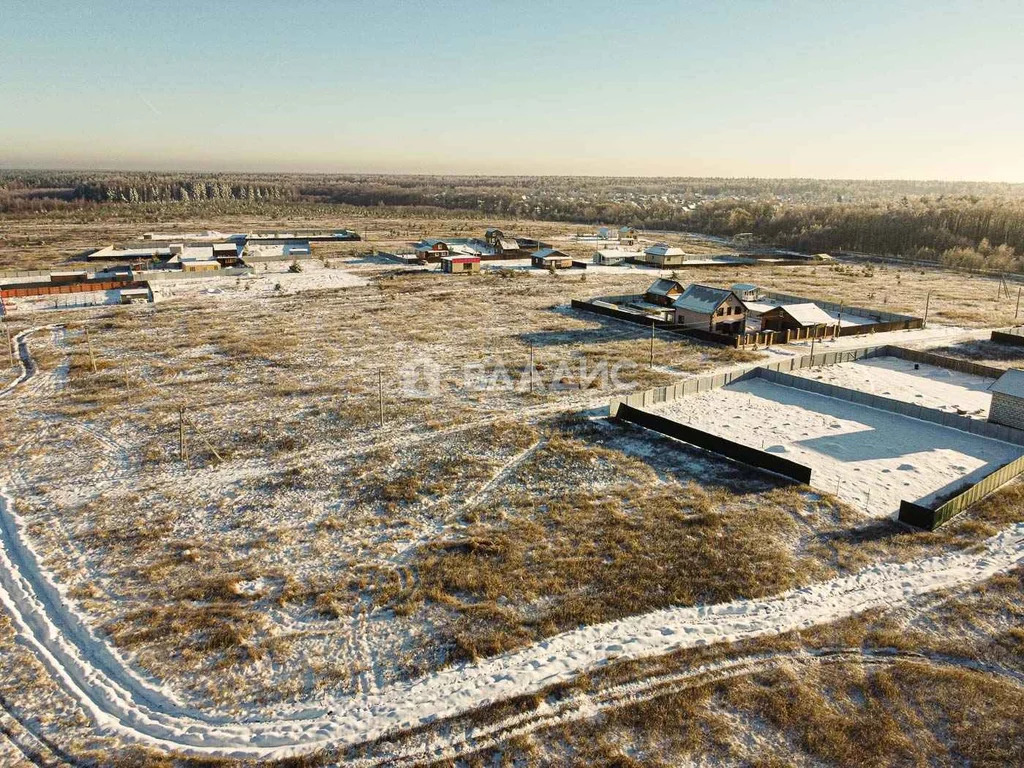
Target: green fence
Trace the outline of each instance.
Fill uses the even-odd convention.
[[[1002,486],[1024,473],[1024,455],[996,470],[966,490],[933,509],[907,501],[901,503],[899,520],[913,526],[930,530],[934,530]]]

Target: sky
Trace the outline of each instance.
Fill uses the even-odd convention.
[[[0,168],[38,168],[560,175],[600,175],[954,179],[1024,182],[1024,1],[862,0],[801,0],[497,1],[377,2],[186,0],[151,2],[0,0]]]

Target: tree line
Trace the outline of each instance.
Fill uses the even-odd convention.
[[[249,204],[278,202],[387,208],[414,207],[473,212],[500,217],[630,226],[653,230],[691,231],[726,236],[748,233],[755,242],[809,251],[854,251],[940,261],[961,266],[1024,271],[1024,184],[971,182],[856,180],[573,177],[398,176],[366,174],[190,174],[129,172],[0,171],[0,212],[11,213],[104,205],[181,204],[218,206],[234,202]]]

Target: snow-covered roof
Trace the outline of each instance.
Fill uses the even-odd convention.
[[[537,251],[532,254],[533,258],[546,259],[566,259],[570,257],[564,253],[555,249],[548,248]]]
[[[498,244],[502,250],[519,250],[519,244],[517,241],[510,239],[499,239]]]
[[[656,280],[647,290],[646,293],[663,296],[667,296],[673,291],[683,293],[683,287],[679,282],[665,278]]]
[[[194,262],[213,261],[213,246],[184,246],[180,255],[181,262]]]
[[[1018,369],[1009,369],[991,386],[990,391],[996,393],[1020,398],[1024,398],[1024,370]]]
[[[802,326],[827,325],[834,324],[838,321],[814,303],[806,303],[781,305],[779,308],[791,317],[791,318]]]
[[[652,256],[668,256],[685,255],[685,252],[680,248],[663,243],[659,243],[649,247],[645,250],[645,254]]]
[[[682,309],[697,313],[711,315],[733,293],[729,290],[694,283],[688,286],[684,293],[673,302],[673,306],[678,309]]]

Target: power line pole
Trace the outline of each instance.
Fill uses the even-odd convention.
[[[926,297],[926,304],[924,316],[922,326],[923,328],[927,326],[927,321],[929,312],[931,291],[929,291]]]
[[[188,459],[187,454],[187,448],[185,438],[185,410],[184,406],[179,406],[179,459],[183,462],[187,464]]]
[[[92,344],[91,343],[91,338],[88,325],[85,325],[85,333],[88,352],[90,359],[92,371],[95,375],[97,368]]]
[[[384,428],[384,409],[383,386],[383,379],[382,370],[378,368],[378,379],[379,401],[379,419],[380,427]]]
[[[653,369],[654,365],[654,354],[655,332],[655,323],[656,322],[652,321],[651,329],[650,350],[650,368]]]
[[[10,361],[10,368],[15,366],[14,350],[9,328],[6,319],[2,322],[5,332],[6,340]]]
[[[530,393],[533,394],[534,390],[534,346],[531,341],[530,348]]]
[[[1018,290],[1014,320],[1018,318],[1020,310],[1022,291],[1024,291],[1024,288],[1019,287]]]

